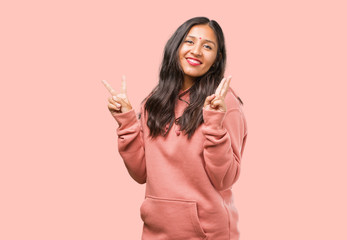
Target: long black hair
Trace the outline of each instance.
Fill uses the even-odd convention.
[[[203,117],[202,110],[206,97],[213,94],[224,76],[226,61],[226,51],[223,31],[220,26],[215,20],[211,20],[205,17],[196,17],[188,20],[178,27],[166,44],[163,55],[163,59],[160,68],[159,83],[142,102],[146,101],[144,108],[144,113],[148,113],[147,125],[150,130],[150,135],[153,139],[159,135],[166,136],[175,121],[180,126],[180,130],[188,135],[189,140],[199,125],[203,124]],[[178,96],[179,92],[183,85],[184,79],[184,73],[179,61],[179,48],[185,39],[187,34],[194,25],[209,25],[213,30],[217,38],[218,44],[217,56],[215,62],[205,74],[196,78],[194,84],[186,91],[182,94],[190,93],[190,102],[184,111],[181,117],[175,119],[175,107],[176,101],[183,95]],[[168,130],[164,128],[169,124]],[[243,104],[240,98],[237,99]]]

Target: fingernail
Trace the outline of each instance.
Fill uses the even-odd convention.
[[[119,107],[122,105],[117,103],[116,102],[116,106]]]
[[[117,100],[117,97],[115,96],[112,97],[114,98],[112,99]]]

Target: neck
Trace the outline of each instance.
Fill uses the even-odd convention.
[[[194,83],[195,82],[194,79],[190,78],[184,78],[183,87],[182,85],[182,90],[184,91],[192,86]]]

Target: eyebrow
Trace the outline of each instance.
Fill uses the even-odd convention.
[[[212,41],[207,39],[203,39],[207,42],[209,42],[215,45],[216,47],[216,44]],[[187,36],[195,39],[197,37],[190,35]]]

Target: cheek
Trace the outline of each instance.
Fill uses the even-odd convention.
[[[214,53],[213,55],[208,56],[208,58],[206,58],[207,62],[206,60],[207,65],[212,66],[216,59],[216,57]]]
[[[181,46],[181,48],[179,50],[179,52],[180,56],[184,57],[189,50],[189,47],[185,45]]]

